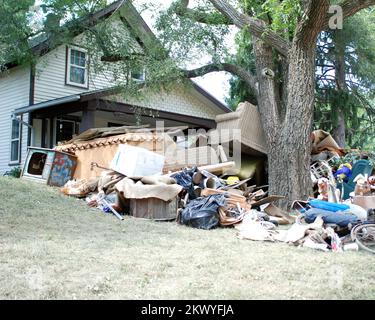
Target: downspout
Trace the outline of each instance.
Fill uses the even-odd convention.
[[[30,70],[30,83],[29,100],[29,104],[30,106],[34,104],[34,100],[35,80],[35,64],[33,63],[31,63]],[[28,125],[29,129],[28,131],[27,146],[29,147],[31,144],[31,138],[33,135],[33,129],[32,125],[33,123],[32,114],[30,111],[28,119]]]

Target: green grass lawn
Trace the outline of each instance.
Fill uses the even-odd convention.
[[[375,256],[365,252],[325,253],[305,248],[299,248],[281,243],[257,242],[237,239],[235,229],[198,230],[178,225],[173,222],[154,222],[127,217],[122,221],[93,209],[89,209],[83,201],[63,196],[58,189],[19,179],[0,177],[0,299],[7,299],[375,299]]]

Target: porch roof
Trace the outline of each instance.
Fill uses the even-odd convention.
[[[15,109],[12,113],[15,116],[27,113],[31,113],[37,117],[41,118],[59,116],[86,110],[110,112],[117,112],[131,115],[135,115],[135,109],[141,107],[139,106],[102,99],[108,96],[118,93],[118,89],[114,88],[111,88],[67,96]],[[159,110],[155,110],[158,114],[157,118],[161,119],[170,120],[182,123],[190,124],[194,126],[200,126],[206,128],[215,128],[216,124],[214,119],[210,119],[200,118],[195,116]],[[144,112],[141,116],[146,118],[150,117],[154,118],[154,116],[149,116],[147,112]],[[226,108],[224,110],[220,108],[223,112],[230,112],[230,110]],[[143,107],[145,111],[154,109],[151,108]]]
[[[110,88],[86,92],[63,97],[39,103],[18,108],[11,113],[15,116],[27,113],[32,113],[40,115],[46,115],[51,116],[67,114],[85,110],[90,106],[91,110],[105,111],[110,112],[122,112],[128,114],[134,114],[134,108],[139,106],[116,102],[110,102],[107,100],[103,100],[103,98],[120,93],[122,88],[115,87]],[[209,128],[215,128],[215,119],[206,119],[184,114],[169,112],[168,111],[156,110],[160,118],[168,119],[183,122],[200,125]],[[191,81],[193,89],[210,101],[220,110],[224,113],[230,113],[232,111],[222,103],[198,85]],[[144,107],[145,110],[152,109]]]

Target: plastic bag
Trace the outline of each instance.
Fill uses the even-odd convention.
[[[225,195],[221,194],[215,194],[209,196],[205,198],[201,197],[194,200],[189,203],[186,208],[182,211],[181,216],[181,223],[190,226],[194,228],[203,229],[207,230],[215,228],[219,225],[219,219],[218,208],[226,205]]]
[[[194,199],[197,197],[194,191],[193,177],[194,173],[198,171],[197,167],[195,167],[191,169],[185,169],[184,171],[177,173],[171,176],[175,179],[177,184],[183,187],[189,194],[190,199]]]

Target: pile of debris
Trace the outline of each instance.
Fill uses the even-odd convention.
[[[331,249],[335,251],[364,249],[374,253],[373,247],[375,243],[375,220],[374,216],[375,202],[375,175],[373,161],[370,153],[356,150],[345,150],[340,148],[330,134],[320,129],[312,133],[312,153],[311,176],[314,187],[314,195],[306,201],[296,201],[293,206],[306,224],[314,226],[313,241],[310,236],[306,245],[327,251],[327,239],[331,239],[334,243]],[[317,223],[325,228],[314,228]]]
[[[106,128],[89,130],[56,148],[59,152],[69,152],[78,158],[74,178],[66,183],[62,188],[62,192],[67,195],[85,198],[89,206],[98,208],[106,212],[111,212],[121,219],[125,213],[135,217],[159,220],[176,220],[180,223],[196,228],[207,229],[239,225],[248,214],[258,210],[259,214],[256,218],[276,226],[293,223],[296,219],[275,205],[276,201],[285,198],[277,195],[268,195],[268,186],[253,185],[257,171],[257,165],[250,162],[244,163],[247,169],[237,168],[235,162],[229,160],[222,145],[217,146],[216,150],[211,146],[179,148],[169,135],[171,131],[184,128],[168,128],[163,132],[147,128],[124,127],[111,130]]]
[[[269,221],[275,225],[284,224],[289,224],[294,219],[273,204],[275,201],[285,198],[280,196],[267,196],[269,192],[262,190],[268,187],[247,186],[250,179],[240,181],[232,176],[226,176],[225,174],[215,175],[212,168],[195,168],[187,169],[172,175],[176,182],[184,188],[180,195],[181,199],[180,203],[179,214],[177,219],[180,223],[197,228],[206,229],[211,229],[219,226],[224,227],[233,226],[239,224],[250,211],[253,207],[262,211],[261,215],[263,220]],[[217,165],[215,169],[220,168]]]
[[[59,172],[65,172],[64,162],[69,163],[69,175],[65,174],[59,181],[65,181],[61,190],[64,194],[85,199],[89,206],[110,213],[123,220],[125,215],[146,219],[174,221],[190,227],[208,230],[220,227],[234,227],[239,238],[257,241],[277,241],[327,251],[340,251],[367,248],[362,240],[375,240],[374,210],[375,206],[375,177],[371,176],[373,169],[368,160],[347,161],[345,150],[340,149],[328,132],[316,131],[312,134],[312,154],[311,177],[315,187],[315,194],[308,199],[295,201],[290,212],[283,211],[276,203],[285,197],[268,194],[268,185],[254,184],[260,170],[251,157],[239,169],[234,161],[229,161],[223,146],[199,146],[181,147],[171,138],[171,133],[186,129],[181,127],[167,128],[163,131],[141,127],[122,127],[113,129],[91,129],[70,141],[55,148],[56,154],[42,154],[43,150],[35,150],[34,160],[29,163],[35,166],[39,157],[51,158],[54,176],[59,177]],[[255,143],[248,141],[247,148],[258,148],[262,139]],[[233,118],[223,119],[223,126],[228,124]],[[235,121],[242,121],[240,116]]]

